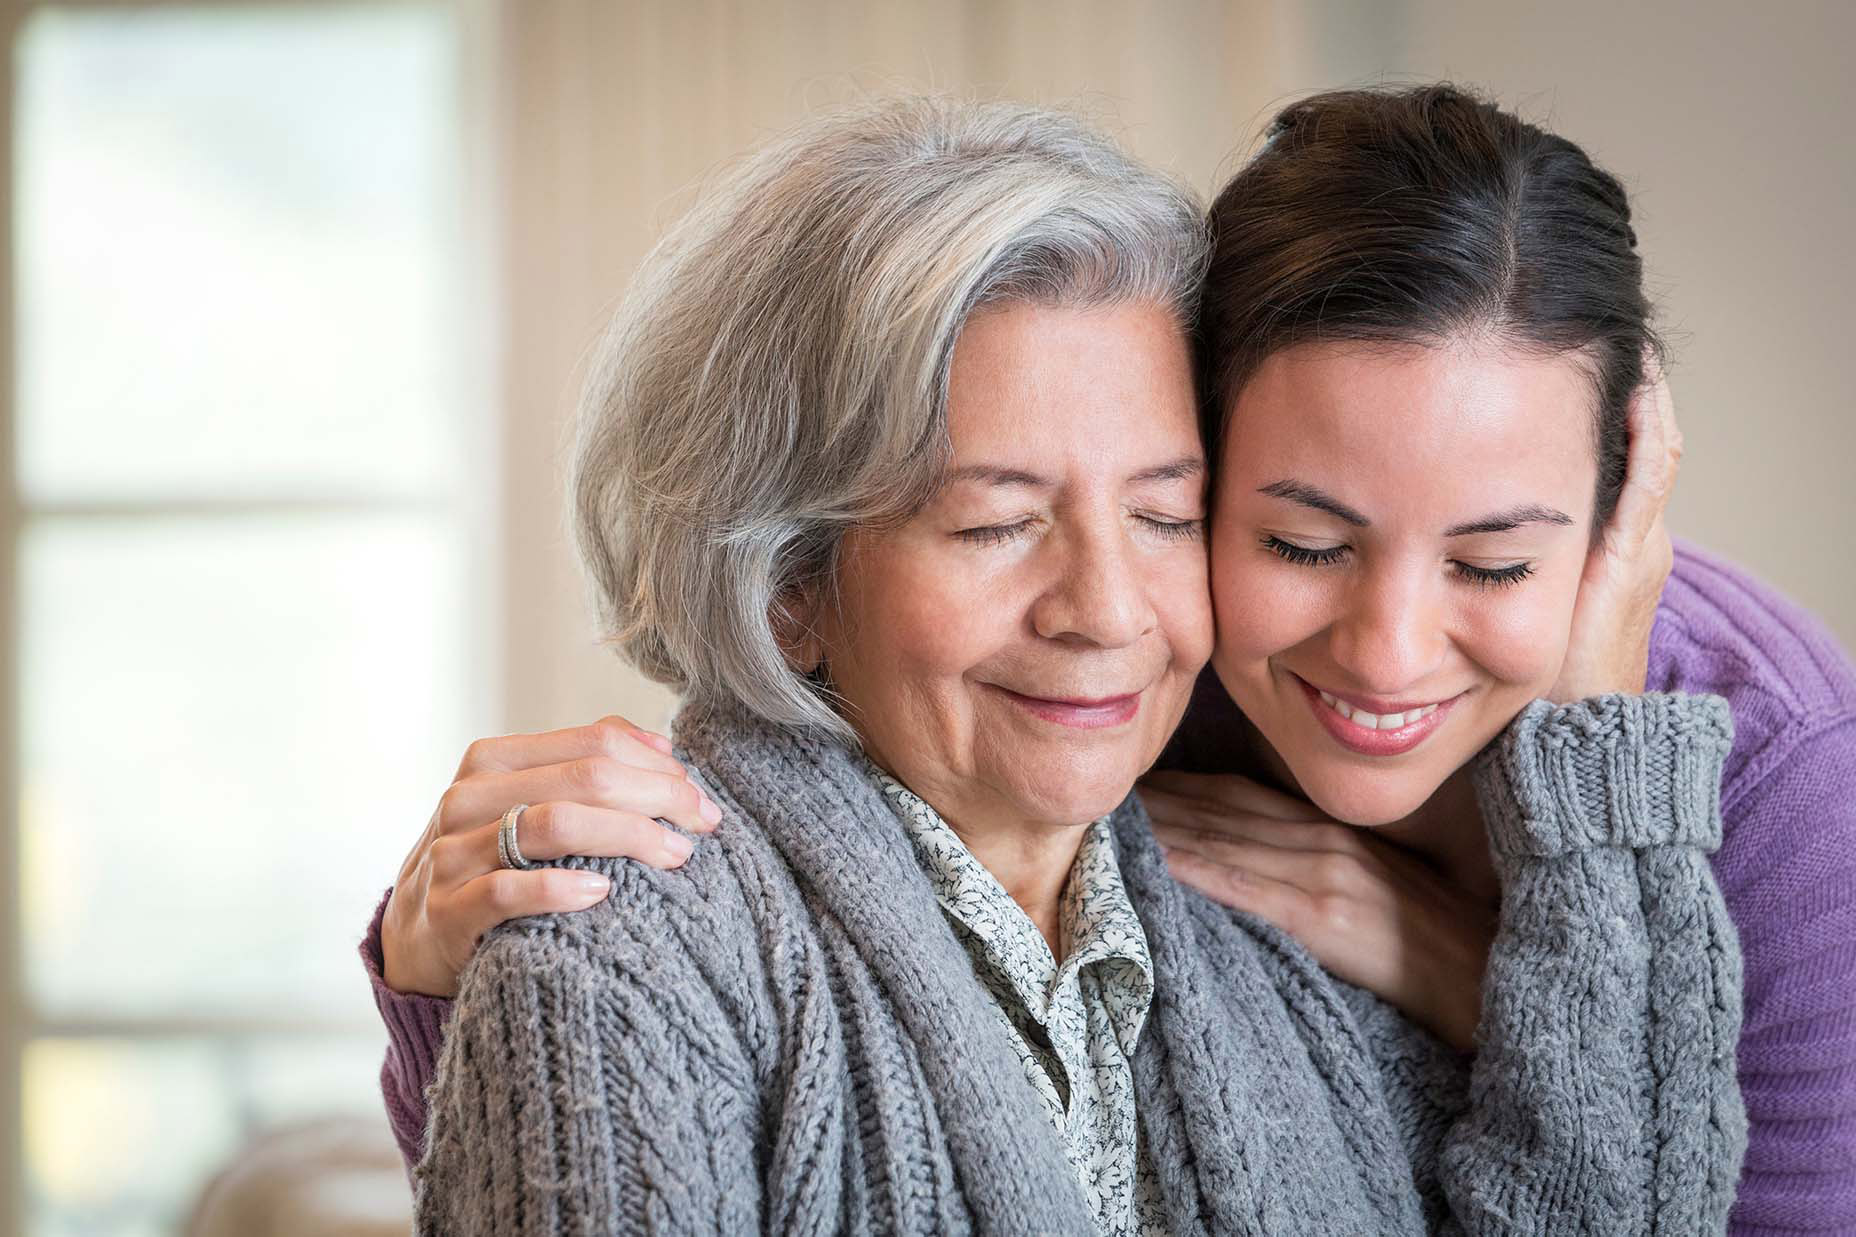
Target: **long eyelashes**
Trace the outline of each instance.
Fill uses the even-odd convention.
[[[1144,516],[1138,517],[1151,531],[1164,538],[1180,540],[1189,540],[1196,539],[1202,535],[1204,524],[1203,519],[1179,520],[1168,520]]]
[[[1535,571],[1532,563],[1524,561],[1495,568],[1485,568],[1453,560],[1450,567],[1460,579],[1478,587],[1492,588],[1513,586],[1530,577]],[[1289,562],[1308,567],[1332,566],[1342,561],[1350,549],[1345,545],[1315,548],[1298,545],[1266,534],[1260,541],[1264,548]]]
[[[1497,568],[1481,568],[1454,561],[1451,565],[1462,578],[1481,587],[1505,587],[1517,584],[1532,575],[1534,571],[1533,565],[1525,561]]]
[[[1324,566],[1338,563],[1345,555],[1347,547],[1339,546],[1320,548],[1308,548],[1267,535],[1262,538],[1262,544],[1272,552],[1290,562],[1305,566]]]
[[[1029,530],[1032,522],[1028,520],[1010,524],[974,527],[955,531],[954,536],[962,540],[977,544],[988,545],[1003,544],[1013,540]]]

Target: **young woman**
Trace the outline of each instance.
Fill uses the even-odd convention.
[[[1448,87],[1319,95],[1284,111],[1265,150],[1224,189],[1210,212],[1216,244],[1201,321],[1201,357],[1217,477],[1211,579],[1219,633],[1212,668],[1164,765],[1214,776],[1160,775],[1143,794],[1176,875],[1223,901],[1277,921],[1335,973],[1372,989],[1464,1051],[1492,1015],[1478,992],[1498,914],[1488,846],[1466,794],[1464,762],[1525,699],[1549,696],[1597,611],[1585,587],[1615,551],[1606,528],[1626,472],[1626,408],[1653,340],[1625,192],[1574,145]],[[1725,837],[1713,865],[1744,950],[1746,987],[1739,1065],[1751,1134],[1733,1222],[1736,1231],[1851,1231],[1856,1217],[1856,678],[1846,657],[1811,617],[1717,559],[1679,546],[1643,658],[1650,690],[1713,692],[1729,700],[1737,731],[1720,790]]]
[[[1658,468],[1639,468],[1642,494],[1624,490],[1629,402],[1653,344],[1624,193],[1571,144],[1451,89],[1321,95],[1285,111],[1266,150],[1229,185],[1212,211],[1215,247],[1199,341],[1215,482],[1211,575],[1219,638],[1208,677],[1147,800],[1176,876],[1286,929],[1335,974],[1373,991],[1457,1047],[1503,1038],[1538,1011],[1481,999],[1481,979],[1506,916],[1539,891],[1499,888],[1486,822],[1468,790],[1468,763],[1533,698],[1560,698],[1587,658],[1627,657],[1654,689],[1720,693],[1737,722],[1719,805],[1726,819],[1715,870],[1746,952],[1746,1017],[1738,1051],[1752,1129],[1734,1227],[1835,1230],[1856,1222],[1856,1029],[1847,994],[1856,989],[1856,814],[1848,793],[1856,756],[1856,685],[1847,664],[1813,622],[1731,570],[1684,547],[1661,599],[1641,587],[1668,541],[1642,517],[1660,504]],[[363,946],[394,1041],[382,1080],[410,1157],[421,1143],[422,1092],[456,975],[484,929],[508,917],[592,904],[573,871],[512,873],[434,864],[434,843],[448,831],[486,827],[528,780],[566,767],[576,742],[555,734],[489,741],[474,747]],[[686,852],[651,816],[706,833],[716,816],[656,738],[627,728],[613,743],[632,772],[569,820],[539,854],[622,854],[673,866]],[[1655,610],[1647,647],[1618,648],[1591,633],[1623,628],[1633,606]],[[1639,459],[1660,454],[1659,416],[1639,417]],[[1620,805],[1576,804],[1594,834]]]

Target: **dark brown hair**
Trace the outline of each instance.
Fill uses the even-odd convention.
[[[1486,332],[1506,344],[1554,354],[1578,351],[1590,367],[1595,391],[1598,476],[1594,533],[1610,518],[1625,476],[1628,404],[1642,377],[1646,349],[1657,349],[1626,193],[1616,178],[1594,165],[1581,148],[1455,86],[1437,84],[1414,88],[1328,92],[1302,100],[1277,114],[1263,150],[1223,188],[1209,213],[1214,244],[1199,326],[1207,440],[1216,449],[1237,394],[1267,356],[1294,344],[1317,341],[1436,343],[1462,333]]]

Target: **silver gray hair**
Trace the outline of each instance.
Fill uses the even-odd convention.
[[[945,402],[950,361],[963,324],[980,307],[1007,301],[1086,306],[1149,301],[1169,308],[1190,329],[1208,250],[1202,212],[1192,192],[1126,156],[1114,143],[1069,114],[1017,104],[902,96],[820,116],[758,151],[722,182],[651,251],[603,338],[581,399],[569,491],[575,532],[603,638],[646,674],[691,696],[730,697],[767,721],[851,736],[823,682],[790,665],[780,637],[831,589],[838,545],[847,530],[907,520],[938,491],[950,452]]]

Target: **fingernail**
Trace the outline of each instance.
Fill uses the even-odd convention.
[[[699,806],[699,813],[706,822],[712,825],[719,824],[722,814],[721,810],[706,794],[701,796],[701,802]]]
[[[584,873],[580,879],[580,885],[583,892],[590,895],[602,895],[609,891],[610,885],[609,879],[598,873]]]
[[[673,745],[671,740],[663,735],[647,731],[641,731],[640,736],[643,742],[664,754],[671,754]]]
[[[689,857],[693,850],[693,841],[680,833],[665,831],[663,838],[663,848],[674,864],[680,864]]]

